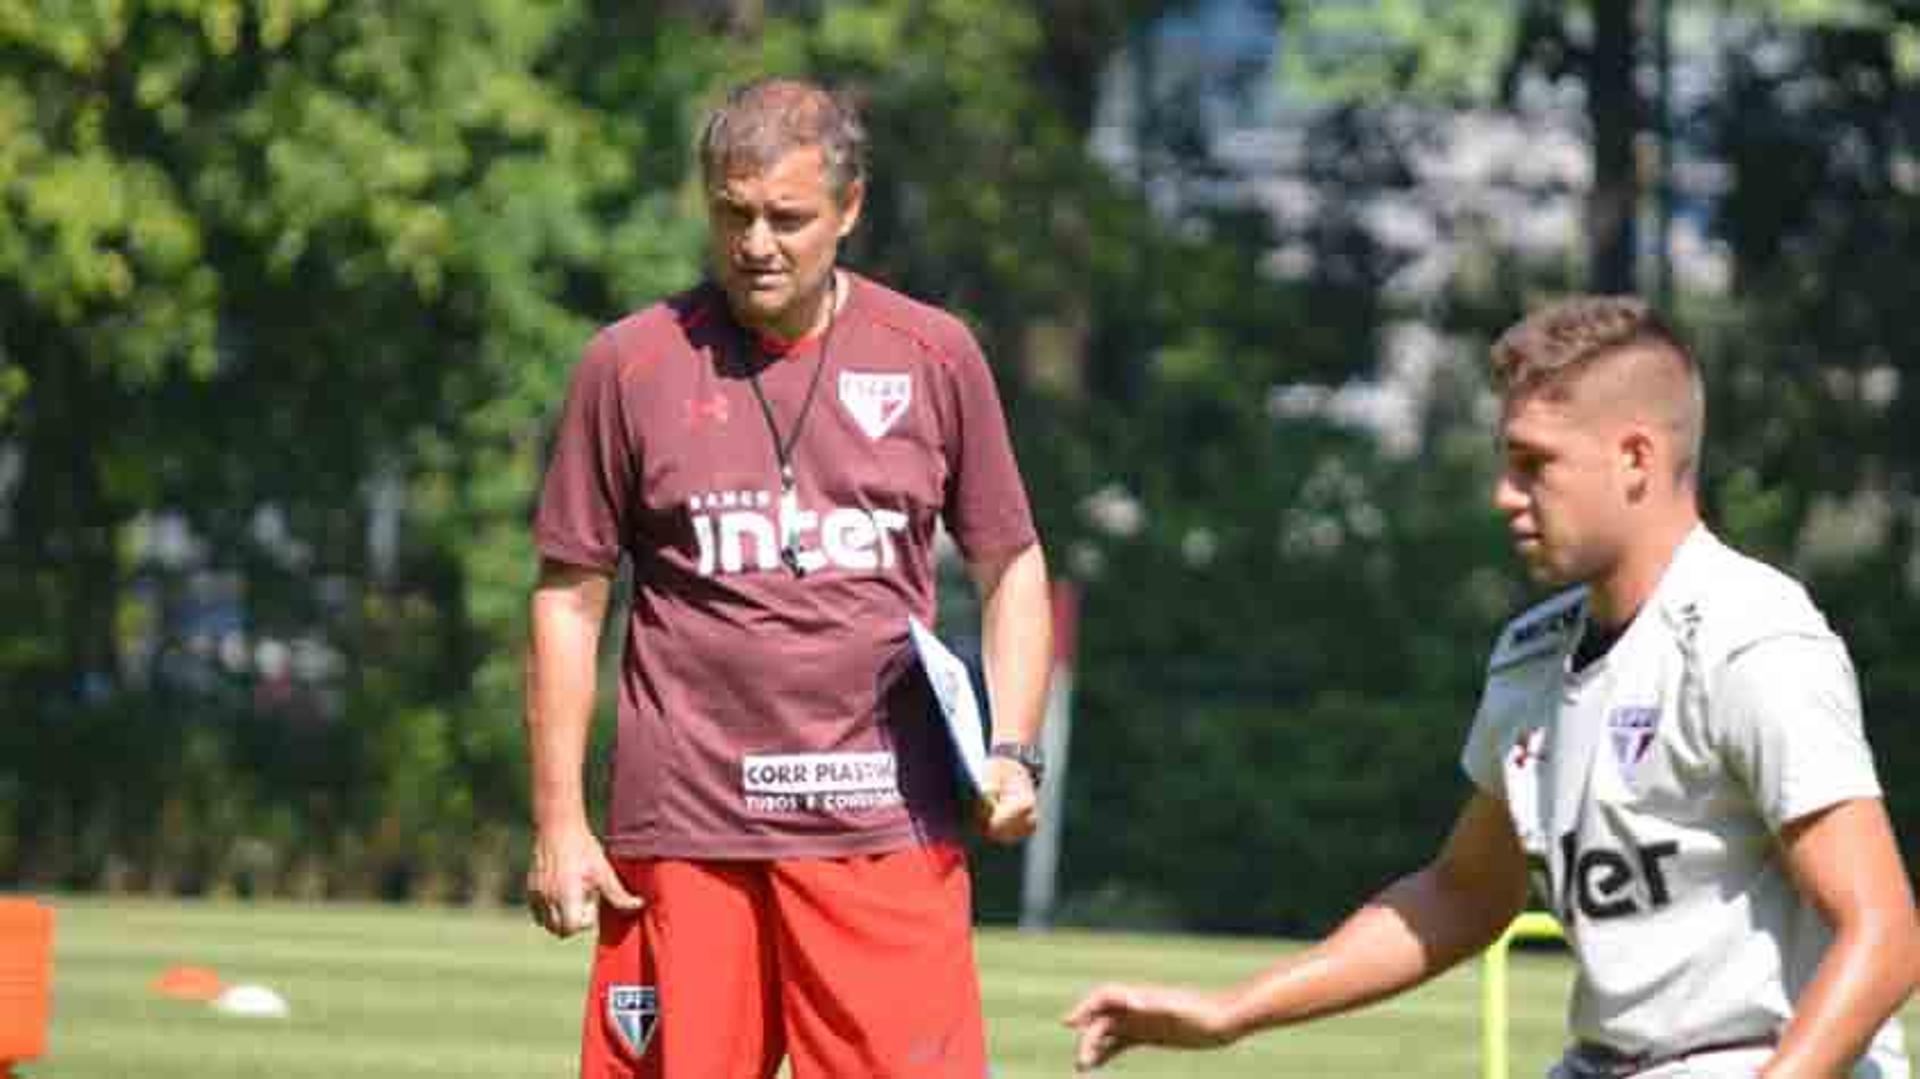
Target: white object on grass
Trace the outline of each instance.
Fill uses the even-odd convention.
[[[287,1018],[291,1012],[288,1003],[280,994],[268,987],[257,984],[242,984],[231,986],[222,992],[211,1002],[214,1009],[225,1014],[251,1018]]]

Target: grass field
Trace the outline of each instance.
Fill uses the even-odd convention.
[[[18,1069],[24,1079],[289,1079],[534,1079],[571,1076],[588,947],[583,941],[552,942],[512,912],[418,908],[186,903],[57,899],[54,1019],[49,1056]],[[1088,985],[1101,979],[1151,977],[1225,985],[1257,969],[1291,944],[1266,940],[987,930],[980,934],[979,954],[995,1075],[1001,1079],[1070,1076],[1070,1038],[1057,1017]],[[1465,968],[1414,993],[1365,1012],[1265,1036],[1213,1055],[1142,1052],[1122,1058],[1109,1072],[1136,1077],[1469,1077],[1478,1075],[1478,977]],[[1511,974],[1513,1076],[1535,1078],[1556,1052],[1570,965],[1557,954],[1516,955]],[[147,987],[160,972],[178,963],[210,966],[230,982],[263,982],[281,992],[293,1006],[289,1020],[237,1019],[153,994]]]

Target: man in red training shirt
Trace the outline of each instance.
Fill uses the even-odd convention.
[[[536,835],[527,891],[534,919],[559,937],[599,924],[581,1054],[583,1079],[770,1077],[786,1057],[795,1076],[982,1077],[986,1067],[959,799],[948,748],[908,642],[908,616],[933,622],[935,528],[944,522],[981,593],[984,656],[994,727],[978,827],[1000,843],[1021,839],[1036,827],[1037,742],[1051,641],[1045,565],[989,368],[960,320],[835,265],[839,243],[858,222],[864,191],[865,130],[850,103],[810,83],[775,78],[738,87],[708,121],[700,146],[711,236],[711,280],[612,324],[593,337],[573,375],[534,525],[543,565],[533,599],[526,702]],[[600,628],[622,556],[634,582],[621,670],[609,817],[602,840],[587,823],[582,787]]]

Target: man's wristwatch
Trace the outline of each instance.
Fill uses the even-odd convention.
[[[989,756],[1011,759],[1021,764],[1026,770],[1034,787],[1038,789],[1043,779],[1045,771],[1044,754],[1038,745],[1018,742],[995,742],[988,750]]]

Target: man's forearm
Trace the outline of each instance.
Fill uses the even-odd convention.
[[[586,824],[582,775],[594,704],[598,637],[605,604],[577,590],[537,588],[531,610],[532,631],[526,666],[526,722],[530,765],[531,805],[536,829]]]
[[[592,706],[591,693],[582,701],[574,694],[549,688],[554,681],[572,680],[551,671],[541,672],[542,661],[530,653],[526,668],[529,687],[526,720],[530,764],[531,806],[536,829],[585,821],[585,807],[582,774]]]
[[[975,575],[982,594],[982,639],[983,661],[992,708],[993,740],[1030,743],[1037,737],[1043,718],[1047,685],[1052,659],[1051,611],[1044,557],[1038,543],[1015,555],[998,571]]]
[[[1395,995],[1420,984],[1484,949],[1504,928],[1508,919],[1501,910],[1490,912],[1482,897],[1447,886],[1440,874],[1429,868],[1396,881],[1346,920],[1332,934],[1302,954],[1283,960],[1230,994],[1228,1005],[1228,1028],[1235,1039],[1260,1030],[1342,1012]]]

